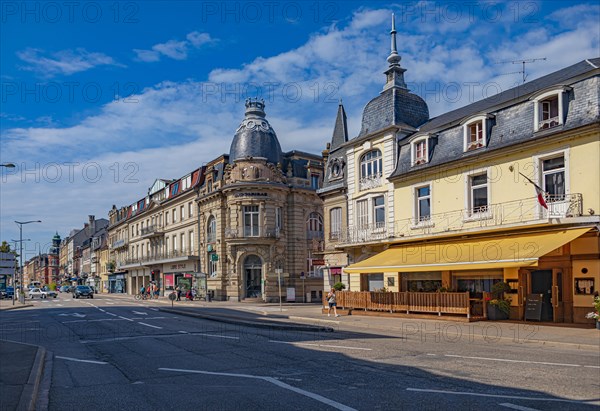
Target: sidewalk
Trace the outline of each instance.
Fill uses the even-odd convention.
[[[0,409],[5,410],[33,410],[37,397],[44,366],[46,350],[42,347],[32,345],[6,341],[0,341]]]
[[[231,323],[238,319],[240,325],[245,325],[249,322],[298,325],[306,325],[330,328],[338,332],[362,332],[398,336],[411,339],[437,339],[450,342],[479,340],[490,344],[497,343],[518,344],[531,346],[536,345],[545,347],[554,346],[600,352],[600,332],[594,328],[582,328],[578,325],[568,326],[558,326],[541,324],[533,322],[484,321],[467,323],[460,321],[414,318],[396,318],[354,315],[343,315],[339,317],[329,317],[321,312],[321,304],[284,303],[281,308],[276,304],[214,301],[209,303],[202,301],[185,301],[175,302],[171,310],[171,302],[165,296],[157,300],[135,301],[132,296],[122,295],[117,299],[124,299],[176,313]]]

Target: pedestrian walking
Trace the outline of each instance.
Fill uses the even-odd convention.
[[[182,291],[180,286],[177,286],[176,289],[176,294],[177,296],[176,301],[181,301],[181,293]]]
[[[336,299],[335,289],[332,288],[330,292],[328,293],[326,297],[329,305],[328,312],[328,316],[330,316],[331,307],[332,309],[333,307],[335,317],[339,317],[339,314],[337,314],[337,310],[336,308],[337,304]]]

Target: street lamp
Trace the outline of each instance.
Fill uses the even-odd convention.
[[[26,224],[35,223],[40,223],[43,221],[39,220],[33,220],[24,222],[14,221],[19,225],[20,233],[20,286],[20,294],[19,298],[22,299],[22,303],[25,304],[25,301],[23,291],[23,256],[22,251],[23,245],[22,247],[23,242],[22,233],[22,226]]]
[[[16,253],[17,245],[15,244],[19,243],[22,244],[22,242],[29,241],[31,241],[31,239],[27,239],[17,240],[12,239],[10,240],[13,244],[14,243],[13,249]],[[17,289],[15,280],[16,274],[16,272],[14,276],[13,274],[13,284],[12,282],[13,290],[13,296],[12,301],[13,299],[13,306],[15,301],[16,293]],[[20,272],[20,268],[21,270],[20,266],[18,272]]]

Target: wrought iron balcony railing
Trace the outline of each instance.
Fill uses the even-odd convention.
[[[281,230],[273,227],[259,226],[247,226],[245,227],[234,227],[225,229],[225,235],[226,239],[247,238],[279,238],[281,235]]]

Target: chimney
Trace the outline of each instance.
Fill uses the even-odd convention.
[[[88,217],[89,219],[90,235],[92,235],[96,232],[95,221],[95,216],[93,215],[89,215]]]

